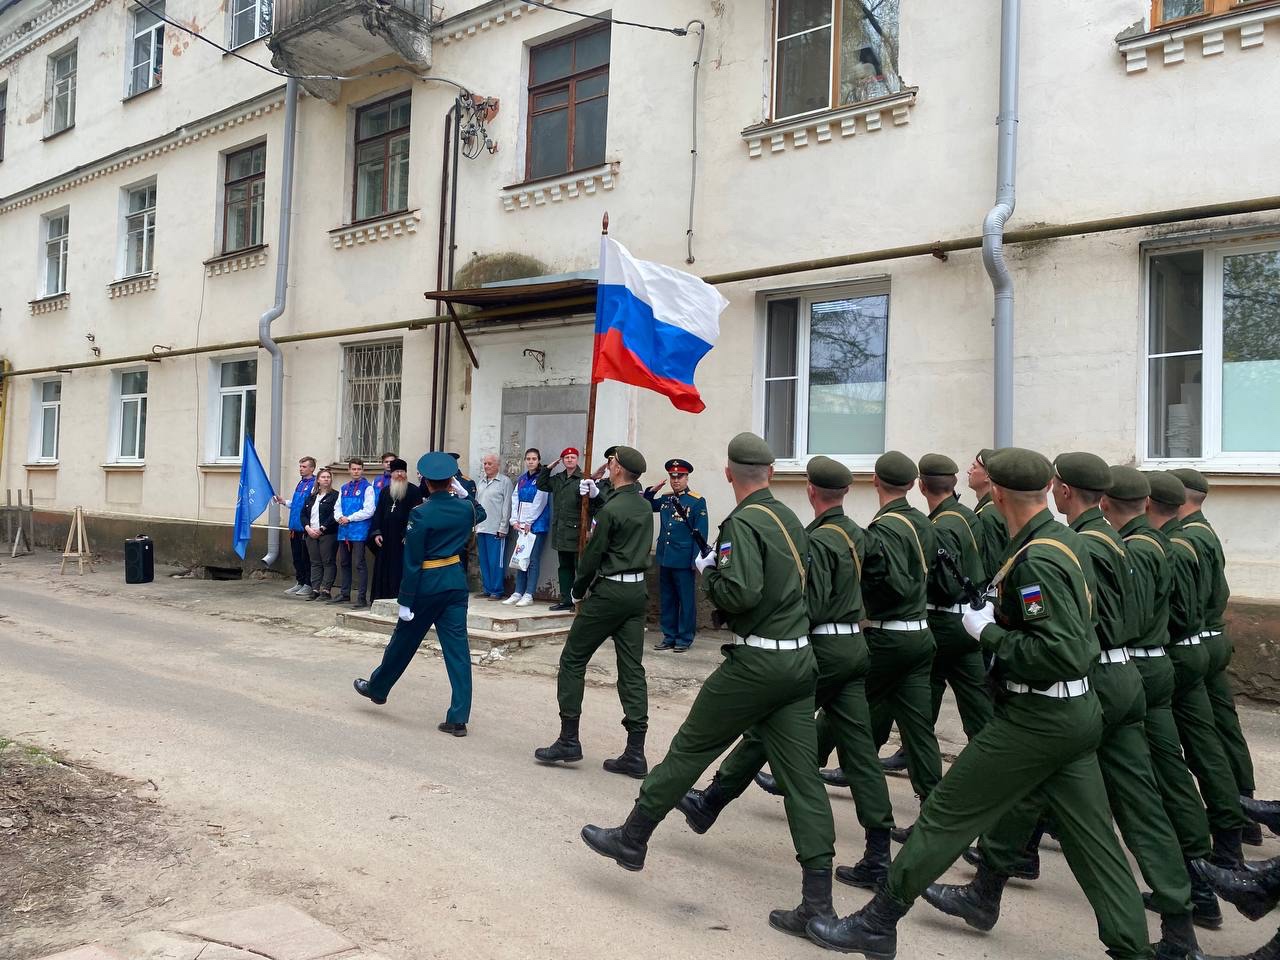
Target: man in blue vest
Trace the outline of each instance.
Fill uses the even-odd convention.
[[[296,584],[286,590],[286,594],[308,599],[312,596],[309,559],[302,509],[315,484],[316,461],[314,457],[306,456],[299,460],[298,466],[300,478],[291,499],[287,501],[276,495],[275,502],[289,508],[288,526],[291,551]]]
[[[333,603],[350,602],[354,608],[368,607],[367,598],[368,570],[366,558],[366,546],[376,505],[377,493],[374,485],[363,476],[363,460],[353,457],[348,462],[350,480],[342,486],[334,514],[338,525],[338,550],[339,588],[334,592]],[[355,591],[352,595],[353,565],[355,569]]]
[[[431,626],[436,628],[452,690],[451,704],[439,731],[458,737],[466,736],[472,698],[471,667],[467,631],[468,587],[459,554],[477,524],[487,515],[456,478],[457,464],[446,452],[430,452],[419,459],[417,469],[428,483],[428,498],[412,511],[405,537],[405,565],[398,598],[398,621],[380,664],[368,679],[355,679],[354,690],[376,704],[385,704],[388,693],[410,663]]]
[[[671,493],[665,496],[659,495],[667,479],[644,491],[644,495],[660,518],[655,558],[659,568],[660,602],[660,619],[663,632],[663,642],[653,645],[655,650],[687,651],[692,644],[696,627],[696,609],[693,562],[700,554],[694,535],[695,529],[705,544],[708,531],[707,503],[701,496],[688,489],[688,479],[693,467],[687,460],[673,458],[663,465],[671,484]],[[684,513],[677,510],[677,500]]]

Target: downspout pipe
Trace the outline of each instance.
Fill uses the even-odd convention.
[[[280,197],[277,265],[274,303],[259,319],[259,345],[271,355],[271,402],[270,445],[268,461],[268,475],[274,490],[280,491],[282,460],[281,454],[282,438],[284,361],[281,349],[271,335],[271,324],[283,314],[286,305],[292,220],[292,199],[295,167],[297,111],[300,85],[297,79],[289,78],[286,85],[285,98],[285,124]],[[268,550],[261,562],[267,567],[275,563],[280,554],[279,505],[272,499],[268,508]]]
[[[994,295],[994,439],[996,448],[1010,446],[1013,442],[1013,348],[1014,290],[1012,278],[1005,260],[1005,226],[1013,214],[1016,202],[1016,155],[1017,151],[1020,0],[1002,0],[998,130],[996,201],[983,221],[982,244],[983,263],[991,279]]]

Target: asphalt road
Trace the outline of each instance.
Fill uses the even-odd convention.
[[[530,752],[556,735],[554,680],[499,665],[477,670],[472,736],[459,740],[437,733],[449,692],[442,662],[419,656],[385,707],[373,706],[350,691],[351,677],[368,675],[378,651],[315,634],[280,618],[257,623],[218,595],[219,583],[183,587],[200,602],[165,604],[161,582],[143,603],[106,576],[64,581],[7,563],[0,571],[0,734],[63,750],[72,758],[157,785],[164,807],[190,825],[215,824],[242,843],[245,856],[218,864],[221,902],[250,903],[305,894],[307,911],[393,958],[514,958],[823,957],[818,947],[771,931],[766,914],[798,900],[799,876],[780,802],[752,788],[704,838],[694,835],[676,813],[657,830],[644,872],[631,874],[589,852],[577,835],[583,823],[621,823],[637,793],[637,782],[602,772],[599,762],[621,747],[620,711],[611,688],[588,688],[582,732],[587,760],[569,770],[535,766]],[[1057,850],[1047,850],[1042,881],[1010,886],[1000,924],[992,934],[981,935],[919,903],[900,927],[899,957],[1102,957],[1092,917]],[[1249,711],[1246,718],[1258,758],[1262,794],[1280,794],[1280,732],[1274,714]],[[650,763],[660,759],[693,694],[678,691],[651,704]],[[1225,930],[1203,936],[1204,946],[1222,954],[1259,945],[1275,930],[1271,923],[1249,924],[1229,909]],[[833,794],[839,863],[854,862],[863,841],[848,796]],[[187,916],[198,890],[172,890],[173,902],[131,922],[134,926]],[[893,779],[890,787],[900,822],[913,820],[915,805],[905,780]],[[836,884],[836,906],[843,914],[861,906],[869,894]],[[266,602],[279,593],[276,584],[236,584]],[[1274,837],[1254,857],[1280,854]],[[948,879],[967,880],[972,872],[961,864]]]

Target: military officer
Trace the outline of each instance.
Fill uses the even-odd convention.
[[[456,479],[457,465],[448,453],[436,451],[421,456],[416,467],[428,485],[428,498],[412,511],[406,530],[404,572],[397,601],[399,605],[398,621],[379,667],[368,678],[353,681],[356,692],[377,704],[384,704],[391,689],[407,667],[432,625],[436,628],[452,690],[451,705],[439,730],[457,737],[466,737],[472,698],[471,665],[467,632],[468,587],[459,554],[470,538],[473,527],[487,515]]]
[[[700,552],[695,541],[695,530],[705,544],[708,533],[707,501],[687,487],[693,467],[687,460],[673,458],[664,464],[671,486],[671,494],[659,496],[666,479],[645,490],[644,494],[660,517],[655,556],[659,568],[660,612],[663,639],[654,649],[684,652],[692,645],[696,626],[696,604],[693,563]],[[685,512],[683,518],[676,508],[676,500]]]
[[[946,685],[950,685],[957,704],[966,738],[971,739],[992,716],[993,706],[986,684],[986,673],[979,644],[964,631],[961,618],[965,604],[961,587],[950,569],[941,563],[935,563],[929,579],[927,620],[936,645],[931,675],[932,721],[937,722]],[[962,573],[980,589],[987,581],[978,538],[978,517],[954,494],[959,466],[948,456],[934,453],[926,455],[919,460],[919,487],[929,507],[929,519],[935,526],[938,549],[945,549],[954,558]]]
[[[1092,606],[1079,536],[1054,520],[1044,501],[1053,470],[1043,455],[1027,450],[1006,447],[988,461],[994,500],[1014,534],[995,578],[996,604],[963,614],[967,631],[994,653],[996,674],[1005,691],[992,719],[965,748],[924,805],[911,835],[892,863],[887,883],[861,911],[843,919],[815,918],[807,924],[810,939],[831,949],[891,959],[896,951],[896,926],[915,900],[959,856],[974,836],[989,829],[1021,799],[1038,788],[1056,814],[1063,849],[1099,920],[1100,936],[1114,960],[1137,960],[1151,957],[1141,899],[1113,831],[1095,751],[1102,733],[1102,713],[1085,675],[1100,653],[1092,628]]]
[[[987,447],[979,451],[969,469],[967,477],[968,485],[978,498],[974,511],[978,521],[978,538],[982,553],[983,566],[989,576],[993,575],[1003,557],[1010,533],[998,506],[993,502],[991,490],[992,485],[986,465],[996,451]]]
[[[644,750],[648,719],[647,683],[642,662],[644,620],[647,607],[646,572],[652,535],[652,510],[641,496],[622,496],[639,493],[638,479],[647,467],[642,453],[628,446],[618,446],[608,462],[612,493],[595,518],[595,528],[579,560],[570,599],[579,608],[560,656],[557,687],[561,728],[559,738],[549,746],[535,750],[535,759],[543,764],[570,763],[583,759],[579,730],[586,666],[605,639],[613,638],[618,670],[617,691],[623,707],[627,744],[620,757],[604,760],[604,770],[642,779],[648,771]]]
[[[576,571],[580,538],[581,500],[579,489],[583,476],[579,463],[579,451],[573,447],[566,447],[555,463],[543,468],[537,480],[537,488],[550,494],[552,511],[551,528],[551,544],[558,554],[558,573],[560,600],[549,609],[559,612],[572,610],[571,594]],[[563,469],[555,471],[558,464]]]
[[[863,613],[860,589],[861,554],[865,551],[865,532],[844,513],[843,502],[853,480],[846,466],[825,456],[812,457],[806,468],[808,498],[816,517],[806,528],[809,540],[806,589],[809,618],[809,637],[818,665],[816,705],[822,709],[855,802],[858,818],[866,834],[866,853],[856,866],[837,868],[836,878],[851,885],[873,889],[887,876],[893,815],[885,780],[878,763],[865,693],[868,653],[859,625]],[[704,834],[728,804],[740,795],[767,759],[766,744],[757,730],[749,731],[722,765],[706,790],[691,790],[679,804],[692,830]]]
[[[1210,589],[1201,640],[1208,654],[1208,666],[1204,683],[1212,706],[1215,725],[1235,777],[1239,794],[1248,798],[1254,797],[1255,786],[1253,766],[1248,746],[1242,731],[1227,670],[1234,649],[1226,633],[1225,610],[1230,592],[1225,576],[1225,557],[1222,543],[1201,510],[1209,491],[1209,483],[1203,475],[1190,467],[1170,471],[1184,485],[1186,500],[1178,514],[1184,536],[1196,547]],[[1242,837],[1243,842],[1256,846],[1262,843],[1261,827],[1251,820]]]
[[[588,824],[582,831],[583,840],[594,850],[629,870],[642,870],[651,833],[716,758],[746,731],[754,728],[764,742],[773,770],[786,794],[785,804],[793,842],[802,868],[802,903],[795,910],[774,910],[768,919],[775,928],[801,937],[810,917],[835,917],[831,899],[834,829],[829,802],[817,771],[815,751],[814,694],[818,666],[808,636],[809,619],[805,593],[807,540],[801,521],[769,491],[774,456],[767,442],[752,433],[741,433],[729,443],[726,473],[737,504],[721,525],[714,551],[698,558],[707,596],[722,614],[735,639],[723,647],[725,659],[706,680],[662,762],[646,777],[636,804],[622,826],[608,829]]]
[[[1088,677],[1101,705],[1104,729],[1097,754],[1110,805],[1123,839],[1153,891],[1148,902],[1162,919],[1162,939],[1156,947],[1157,960],[1182,960],[1198,946],[1192,924],[1190,881],[1178,841],[1164,809],[1144,734],[1145,701],[1142,680],[1126,649],[1141,627],[1134,571],[1122,542],[1097,505],[1111,484],[1111,472],[1105,461],[1089,452],[1063,453],[1055,459],[1051,490],[1056,509],[1067,518],[1071,530],[1080,534],[1081,558],[1093,592],[1096,635],[1102,652]],[[923,897],[935,907],[980,929],[990,929],[997,921],[1003,883],[1013,872],[1043,807],[1036,793],[1024,798],[983,837],[977,879],[965,886],[932,884]]]

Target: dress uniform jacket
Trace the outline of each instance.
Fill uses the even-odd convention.
[[[651,504],[653,512],[660,514],[659,529],[655,549],[655,559],[659,566],[690,570],[699,552],[690,527],[680,516],[673,505],[675,494],[657,495],[649,490],[643,494]],[[680,505],[685,509],[693,526],[705,541],[708,536],[708,513],[705,499],[689,489],[679,495]]]
[[[466,591],[467,585],[464,567],[459,563],[423,569],[423,562],[455,556],[466,546],[474,526],[486,519],[486,511],[472,498],[460,499],[446,491],[434,493],[412,511],[405,535],[404,552],[404,571],[397,600],[399,604],[412,607],[418,598],[442,591],[458,589]]]

